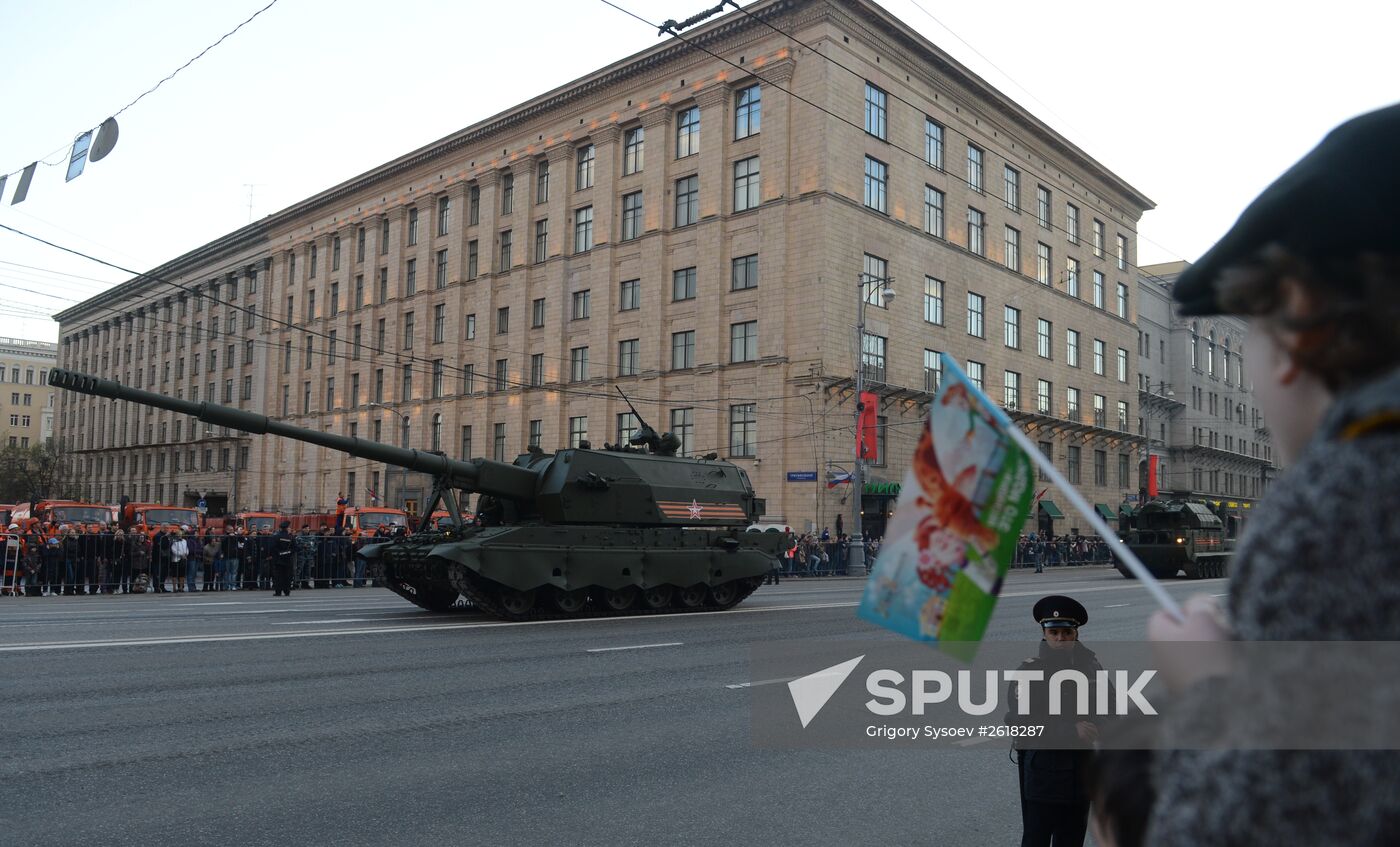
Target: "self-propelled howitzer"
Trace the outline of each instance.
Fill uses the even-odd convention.
[[[476,523],[437,531],[426,519],[419,533],[361,549],[390,589],[427,610],[446,611],[463,595],[482,611],[508,619],[731,608],[753,592],[791,543],[787,534],[745,531],[765,510],[743,470],[728,462],[675,456],[676,439],[643,426],[631,440],[635,446],[607,445],[601,451],[583,447],[550,454],[533,448],[510,464],[481,458],[467,460],[294,426],[258,414],[210,403],[181,400],[73,371],[52,369],[48,381],[54,387],[161,408],[248,433],[280,435],[358,457],[432,475],[435,487],[422,514],[430,516],[441,502],[454,517],[461,514],[458,493],[479,494]]]

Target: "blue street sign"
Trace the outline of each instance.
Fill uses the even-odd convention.
[[[786,477],[788,482],[813,482],[817,481],[817,471],[795,471],[793,472],[787,472]]]

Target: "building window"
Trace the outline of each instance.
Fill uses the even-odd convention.
[[[541,447],[542,441],[542,420],[538,419],[533,419],[528,422],[528,447],[537,448]]]
[[[639,364],[640,352],[638,339],[618,341],[618,376],[633,376],[639,372]]]
[[[1117,372],[1118,382],[1127,383],[1128,367],[1128,355],[1126,349],[1122,348],[1117,348]]]
[[[886,382],[886,348],[887,338],[865,332],[862,339],[861,366],[865,379],[875,382],[882,383]]]
[[[1070,204],[1066,204],[1066,225],[1067,241],[1071,244],[1079,244],[1079,211],[1076,205]]]
[[[758,284],[758,257],[756,253],[748,256],[738,257],[732,260],[731,290],[744,290],[756,288]]]
[[[433,332],[433,343],[441,343],[445,341],[446,306],[443,304],[434,305]]]
[[[462,370],[462,393],[469,395],[475,393],[475,368],[474,364],[464,364]]]
[[[967,148],[967,182],[970,189],[979,193],[983,193],[983,166],[984,150],[970,143]]]
[[[866,207],[888,215],[887,191],[888,173],[888,167],[885,163],[867,156],[865,160],[864,187],[864,203]]]
[[[924,375],[924,391],[928,393],[935,393],[941,385],[943,372],[941,355],[936,351],[925,348],[923,361]]]
[[[531,316],[531,328],[540,328],[544,326],[546,314],[546,298],[537,298],[532,301]]]
[[[926,275],[925,279],[924,308],[924,319],[928,324],[943,325],[944,305],[944,282]]]
[[[983,379],[984,371],[984,365],[980,362],[969,360],[967,364],[967,368],[966,372],[970,382],[980,390],[984,390],[984,383]]]
[[[530,362],[530,385],[537,387],[543,384],[544,380],[544,354],[537,353],[531,355]]]
[[[444,236],[448,235],[450,230],[450,217],[451,201],[449,196],[444,196],[439,198],[437,206],[437,236]]]
[[[587,206],[574,211],[574,253],[587,252],[593,248],[593,206]]]
[[[513,238],[512,230],[505,230],[500,233],[499,243],[500,245],[500,263],[499,270],[503,273],[509,271],[513,262],[512,258]]]
[[[594,185],[595,147],[592,143],[578,147],[576,154],[576,190],[582,190],[590,188]]]
[[[1101,428],[1106,426],[1106,399],[1103,395],[1093,394],[1093,424]]]
[[[622,201],[621,241],[635,240],[641,234],[643,225],[643,196],[641,191],[624,194]]]
[[[1129,304],[1128,301],[1129,295],[1128,286],[1123,283],[1117,283],[1117,315],[1121,318],[1128,319]]]
[[[569,418],[569,446],[572,448],[578,448],[582,447],[583,442],[588,440],[587,430],[588,416],[574,416]]]
[[[944,127],[930,118],[926,117],[925,122],[925,159],[927,164],[939,170],[943,170],[944,165],[943,152]]]
[[[315,279],[317,275],[318,263],[318,244],[312,243],[309,248],[308,278]],[[417,215],[415,210],[411,215]],[[417,243],[414,241],[410,241],[410,244]],[[237,296],[235,291],[233,296]]]
[[[473,239],[468,242],[467,280],[475,280],[479,274],[479,244],[477,240]]]
[[[1004,343],[1006,347],[1013,349],[1020,349],[1020,310],[1010,306],[1004,306]]]
[[[1079,281],[1080,265],[1078,260],[1074,258],[1067,258],[1066,263],[1066,293],[1075,298],[1079,298]]]
[[[361,263],[365,260],[366,250],[366,232],[365,227],[361,226],[357,228],[356,261]]]
[[[1078,389],[1073,387],[1068,387],[1066,397],[1066,417],[1070,420],[1077,423],[1080,419],[1080,393]]]
[[[1104,309],[1104,275],[1098,271],[1092,271],[1092,301],[1094,306],[1100,309]]]
[[[1052,336],[1053,326],[1051,322],[1045,319],[1037,319],[1037,355],[1042,358],[1049,359],[1053,358],[1052,353]]]
[[[881,139],[887,139],[887,93],[866,81],[865,86],[864,115],[864,126],[867,133]]]
[[[1128,430],[1129,408],[1128,402],[1124,401],[1118,401],[1117,405],[1118,429],[1125,432]]]
[[[1116,256],[1117,266],[1119,270],[1126,270],[1128,266],[1128,242],[1126,237],[1121,234],[1116,235],[1116,245],[1117,249]]]
[[[1068,481],[1072,484],[1079,484],[1081,480],[1080,466],[1081,448],[1076,445],[1069,445],[1067,448],[1067,463],[1066,468]]]
[[[401,388],[400,401],[409,401],[413,399],[412,380],[412,376],[413,370],[411,365],[404,365],[401,376]]]
[[[735,363],[753,361],[757,360],[757,320],[731,324],[731,343],[730,362]]]
[[[985,298],[981,295],[969,291],[967,298],[967,333],[972,337],[985,338],[984,322]]]
[[[925,232],[938,238],[946,238],[944,211],[944,193],[926,184],[925,190],[924,225]]]
[[[1047,415],[1051,413],[1051,398],[1053,394],[1053,384],[1046,380],[1040,379],[1037,383],[1036,412]]]
[[[1007,409],[1016,410],[1020,408],[1020,374],[1012,371],[1004,371],[1004,393],[1003,404]]]
[[[535,222],[534,245],[534,262],[537,264],[545,262],[548,257],[548,219],[543,219]]]
[[[692,330],[672,333],[672,361],[671,366],[673,370],[688,369],[694,367],[695,343],[695,332]]]
[[[889,282],[888,273],[888,265],[885,259],[869,254],[864,254],[863,261],[863,293],[867,304],[874,305],[882,308],[886,308],[886,300],[881,294],[885,284]]]
[[[550,168],[548,160],[541,159],[537,162],[536,169],[536,195],[535,200],[536,204],[543,204],[548,202],[549,196]]]
[[[1004,202],[1008,210],[1019,211],[1019,182],[1020,172],[1006,164],[1004,168]]]
[[[1037,246],[1037,281],[1042,284],[1048,286],[1052,284],[1051,274],[1052,260],[1052,255],[1050,246],[1038,241]]]
[[[642,171],[644,163],[644,127],[635,127],[624,131],[624,150],[623,175],[629,175]]]
[[[501,307],[497,309],[497,321],[496,334],[506,334],[509,330],[509,307]]]
[[[1079,343],[1080,335],[1078,331],[1070,329],[1066,331],[1067,365],[1078,368],[1080,366],[1079,355]]]
[[[1093,370],[1096,375],[1105,375],[1105,343],[1099,339],[1094,339],[1092,348],[1093,352]]]
[[[570,353],[570,378],[572,382],[586,381],[589,377],[588,370],[589,350],[587,346],[571,348]]]
[[[984,234],[985,224],[985,217],[982,211],[969,207],[967,213],[967,239],[969,251],[981,256],[985,256]]]
[[[473,313],[465,316],[464,321],[464,336],[466,340],[474,340],[476,337],[476,315]]]
[[[698,193],[698,177],[694,175],[677,180],[675,190],[676,201],[675,214],[675,227],[681,227],[697,223],[699,216]]]
[[[444,363],[442,359],[437,359],[432,361],[431,380],[431,397],[435,399],[443,396],[444,368]]]
[[[468,226],[475,226],[479,224],[480,218],[480,188],[477,184],[469,187],[468,196]]]
[[[1048,228],[1052,228],[1051,214],[1052,216],[1051,207],[1052,201],[1051,190],[1043,186],[1037,186],[1037,218],[1041,226]]]
[[[407,259],[405,269],[405,297],[410,296],[416,293],[416,259]],[[315,291],[310,292],[309,308],[313,313],[314,318],[314,299]]]
[[[730,405],[730,424],[729,453],[731,457],[744,458],[756,456],[757,431],[756,404]]]
[[[509,387],[508,370],[508,359],[503,358],[495,360],[495,391],[504,391]]]
[[[1130,460],[1129,455],[1120,453],[1118,456],[1118,484],[1119,488],[1124,489],[1129,488],[1129,474]]]
[[[435,288],[442,289],[447,286],[448,276],[448,252],[445,248],[436,252],[435,273]]]
[[[734,163],[734,172],[733,211],[738,212],[757,207],[760,201],[760,183],[759,158],[755,156],[740,160]]]
[[[571,320],[580,320],[590,318],[591,289],[586,289],[580,291],[574,292],[571,297],[572,310],[571,315]]]
[[[619,287],[619,311],[630,311],[640,309],[640,279],[623,280]]]
[[[408,210],[407,237],[407,244],[411,246],[418,244],[418,210],[415,208]],[[313,245],[313,255],[312,259],[314,264],[315,258]],[[312,274],[314,277],[314,270]]]
[[[671,409],[670,418],[670,432],[680,440],[680,446],[676,454],[682,457],[687,457],[691,455],[694,449],[693,434],[694,428],[692,408]]]
[[[1106,451],[1100,450],[1094,450],[1094,484],[1098,486],[1107,486],[1107,456]]]
[[[1014,228],[1006,225],[1004,239],[1004,261],[1005,267],[1014,272],[1019,272],[1021,268],[1019,251],[1020,247],[1020,232]]]
[[[340,270],[341,239],[338,235],[332,238],[332,255],[331,270],[336,271]],[[183,298],[181,302],[182,316],[183,316],[184,301]]]
[[[493,456],[496,461],[505,461],[506,429],[506,423],[495,423],[493,426]],[[586,431],[586,422],[585,424],[585,433]]]
[[[684,158],[699,152],[700,111],[698,106],[693,106],[680,111],[677,115],[676,146],[676,159]]]
[[[736,95],[735,110],[735,141],[759,133],[761,126],[761,88],[756,84],[740,90]]]
[[[1098,219],[1094,219],[1092,224],[1093,238],[1093,252],[1096,258],[1102,258],[1104,254],[1104,250],[1105,232],[1104,223]]]
[[[412,349],[415,332],[415,313],[409,312],[404,315],[402,343],[402,349]]]
[[[679,301],[695,299],[697,287],[696,276],[696,268],[690,267],[677,270],[673,272],[673,301]]]

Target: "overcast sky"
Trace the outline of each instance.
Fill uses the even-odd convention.
[[[397,0],[283,0],[120,116],[121,138],[114,152],[72,183],[63,182],[68,146],[78,131],[95,126],[259,9],[269,0],[2,1],[7,58],[0,69],[6,126],[0,137],[0,170],[13,173],[41,156],[63,164],[39,168],[27,202],[9,206],[17,177],[11,176],[0,206],[0,222],[132,269],[147,270],[249,222],[262,217],[440,137],[658,42],[655,31],[596,0]],[[1345,0],[1327,3],[1245,2],[1125,3],[1121,0],[985,3],[938,0],[884,0],[883,5],[1157,202],[1141,223],[1139,248],[1142,264],[1199,257],[1264,186],[1342,119],[1400,99],[1394,39],[1400,28],[1400,4]],[[45,316],[128,278],[125,274],[0,231],[0,335],[54,340],[58,325]],[[615,0],[650,20],[682,19],[700,10],[711,0]]]

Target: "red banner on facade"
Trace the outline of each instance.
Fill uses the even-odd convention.
[[[874,463],[879,461],[877,422],[878,396],[870,392],[863,392],[860,396],[860,401],[862,405],[858,423],[857,440],[857,449],[858,455],[861,459]]]
[[[1148,470],[1147,493],[1149,498],[1154,498],[1158,496],[1159,490],[1158,478],[1159,468],[1159,457],[1156,455],[1150,455],[1148,462]]]

